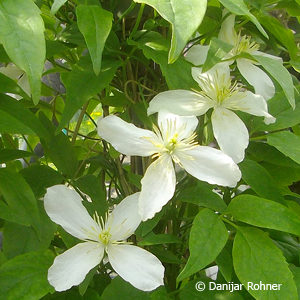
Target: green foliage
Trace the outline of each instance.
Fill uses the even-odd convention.
[[[0,270],[0,283],[1,281],[0,291],[3,299],[22,299],[26,300],[35,299],[39,299],[48,293],[53,292],[53,288],[49,284],[47,280],[47,270],[51,265],[53,258],[53,254],[48,250],[44,252],[32,252],[21,255],[14,258],[1,265]]]
[[[139,3],[144,3],[151,6],[156,9],[159,14],[172,25],[172,33],[171,46],[169,52],[168,59],[168,63],[173,63],[178,58],[185,46],[188,41],[199,26],[200,25],[205,13],[207,4],[207,0],[184,0],[180,1],[158,0],[133,0]]]
[[[300,127],[299,42],[300,0],[254,0],[123,0],[0,0],[0,298],[4,300],[134,299],[157,300],[223,299],[230,300],[255,299],[300,299]],[[185,170],[177,152],[168,152],[173,146],[186,147],[185,141],[178,141],[178,131],[168,140],[163,151],[171,153],[176,172],[176,188],[173,196],[153,218],[141,223],[128,242],[146,250],[156,256],[165,267],[164,284],[153,291],[139,290],[123,279],[105,257],[101,263],[91,269],[80,284],[62,292],[55,291],[48,281],[48,271],[56,257],[80,242],[49,218],[45,210],[43,199],[48,189],[59,184],[66,185],[78,192],[86,209],[93,218],[101,223],[118,203],[128,196],[143,189],[142,180],[149,166],[158,156],[152,153],[147,157],[124,155],[97,134],[98,121],[109,115],[115,115],[139,128],[151,130],[159,125],[156,116],[146,114],[150,101],[160,93],[170,90],[184,90],[196,93],[199,99],[206,95],[192,76],[192,64],[185,59],[186,54],[195,44],[209,47],[202,71],[211,71],[223,61],[228,61],[233,86],[208,95],[212,98],[233,93],[233,103],[231,108],[244,123],[249,133],[249,144],[245,150],[245,158],[237,165],[243,175],[236,186],[220,186],[199,180]],[[238,70],[236,60],[241,58],[250,60],[269,76],[275,87],[275,96],[262,104],[277,121],[266,125],[262,116],[245,104],[242,112],[235,105],[235,90],[252,92],[256,90]],[[194,152],[194,142],[206,147],[220,149],[212,128],[212,114],[210,108],[206,112],[197,114],[198,124],[188,150]],[[239,38],[230,45],[218,38],[222,22],[231,14],[236,14],[234,28]],[[248,289],[248,282],[255,284],[281,284],[280,290]],[[238,290],[208,289],[211,282],[222,285],[233,283],[244,287]],[[217,278],[213,281],[207,274],[207,268],[218,266]],[[204,107],[200,103],[185,106],[191,113]],[[219,82],[207,80],[204,87],[216,87]],[[193,165],[194,158],[189,154],[185,156],[186,163]],[[204,291],[197,291],[199,281],[207,285]],[[223,168],[216,174],[222,176]]]
[[[87,44],[88,48],[93,64],[93,68],[96,75],[98,75],[101,69],[102,53],[104,46],[106,40],[108,36],[111,29],[112,23],[112,14],[98,6],[80,5],[77,8],[76,12],[78,20],[78,25],[79,29],[83,35]]]
[[[267,234],[255,228],[243,227],[239,227],[234,241],[233,252],[233,260],[235,272],[242,283],[248,288],[248,281],[255,284],[266,283],[271,283],[281,284],[280,290],[274,290],[260,289],[256,290],[253,288],[249,287],[248,292],[256,298],[263,299],[297,299],[297,292],[293,277],[281,252],[274,244]]]
[[[191,275],[202,269],[210,263],[215,260],[217,256],[220,252],[226,243],[228,236],[227,230],[224,224],[215,213],[208,209],[202,209],[194,219],[190,234],[189,241],[190,256],[185,267],[179,275],[177,279],[178,281],[182,280]],[[203,253],[199,256],[200,251]]]
[[[42,75],[45,58],[45,53],[44,24],[38,8],[32,1],[28,0],[24,1],[20,0],[13,1],[6,0],[1,1],[0,10],[0,40],[11,60],[19,67],[26,72],[31,86],[32,96],[34,104],[37,104],[39,100],[41,91],[41,85],[40,80]]]

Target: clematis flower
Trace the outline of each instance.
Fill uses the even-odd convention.
[[[102,138],[111,143],[116,150],[126,155],[133,156],[151,156],[156,159],[150,165],[147,169],[143,178],[141,181],[142,187],[139,199],[139,211],[143,220],[151,218],[173,197],[175,189],[176,181],[174,166],[172,161],[177,163],[193,176],[200,180],[213,184],[225,186],[235,186],[242,176],[238,167],[229,156],[218,150],[207,146],[199,146],[196,141],[196,135],[194,132],[198,123],[197,117],[182,117],[172,114],[160,111],[158,115],[158,128],[154,126],[154,132],[136,127],[135,125],[128,123],[116,116],[110,115],[98,121],[98,133]]]
[[[241,120],[232,110],[239,110],[257,116],[264,116],[266,124],[272,123],[276,120],[268,113],[267,104],[264,98],[249,91],[243,91],[237,83],[231,84],[230,71],[228,64],[223,63],[213,67],[207,72],[201,74],[201,68],[192,67],[192,75],[194,79],[199,85],[202,91],[172,90],[163,92],[154,97],[150,102],[148,110],[148,115],[162,110],[166,110],[184,116],[197,116],[205,114],[210,108],[214,108],[211,117],[213,132],[221,150],[228,155],[237,163],[243,160],[245,151],[249,142],[249,136],[247,128]]]
[[[222,24],[218,38],[223,41],[233,46],[232,50],[223,59],[229,59],[229,64],[235,61],[230,59],[235,57],[238,70],[248,83],[254,87],[255,93],[262,96],[267,100],[273,97],[275,93],[275,88],[273,83],[269,76],[262,70],[256,66],[258,63],[248,58],[236,57],[242,53],[247,53],[251,55],[256,55],[265,56],[277,60],[281,60],[281,58],[258,51],[259,47],[257,43],[251,41],[251,37],[244,35],[242,36],[240,32],[237,34],[234,28],[235,20],[235,15],[229,15]],[[209,48],[209,46],[195,45],[186,53],[185,59],[197,66],[201,65],[205,62]]]
[[[63,185],[57,185],[47,189],[44,201],[45,209],[51,220],[60,225],[69,233],[84,242],[76,245],[62,254],[56,257],[53,264],[48,271],[48,280],[56,291],[63,291],[81,283],[89,271],[101,262],[105,252],[112,267],[122,278],[130,283],[135,287],[144,291],[150,291],[163,284],[164,268],[159,260],[149,252],[136,246],[131,245],[124,240],[132,235],[140,223],[141,219],[137,210],[139,192],[127,197],[119,204],[115,208],[107,218],[106,222],[97,215],[93,219],[86,210],[78,193],[70,189]]]

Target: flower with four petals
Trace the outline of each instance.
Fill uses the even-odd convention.
[[[56,291],[63,291],[81,283],[90,270],[97,266],[102,261],[105,251],[107,254],[108,260],[115,272],[138,289],[145,291],[150,291],[163,284],[164,268],[160,261],[151,253],[141,248],[130,244],[126,241],[134,232],[141,222],[141,218],[138,212],[138,200],[139,192],[127,197],[117,205],[105,221],[96,214],[93,220],[82,203],[82,199],[77,192],[63,185],[57,185],[47,189],[44,201],[44,207],[51,220],[60,225],[69,233],[84,242],[78,244],[56,257],[53,264],[48,271],[48,280]]]
[[[263,56],[282,61],[280,57],[275,56],[258,51],[259,47],[257,43],[251,41],[250,37],[236,32],[234,28],[235,20],[235,15],[229,15],[222,24],[218,38],[233,47],[231,51],[223,58],[230,64],[236,61],[238,70],[248,83],[254,87],[255,93],[262,96],[267,100],[273,97],[275,93],[275,88],[273,83],[269,76],[262,70],[256,66],[258,63],[251,59],[243,57],[239,57],[240,54],[245,53],[252,55]],[[203,65],[208,55],[209,46],[205,45],[195,45],[186,53],[185,58],[196,66]]]
[[[193,176],[200,180],[213,184],[234,187],[241,177],[241,173],[238,167],[230,157],[219,150],[206,146],[201,146],[197,144],[195,130],[199,121],[194,116],[186,117],[182,117],[160,110],[158,114],[158,128],[154,126],[154,132],[144,129],[139,128],[132,124],[126,122],[117,116],[111,115],[99,120],[98,123],[98,135],[110,143],[118,152],[131,156],[151,156],[156,159],[149,165],[141,181],[142,187],[139,199],[139,211],[143,221],[153,217],[172,198],[174,194],[176,183],[175,171],[172,160],[178,164]]]
[[[175,90],[171,90],[160,93],[151,100],[148,110],[149,115],[162,110],[167,110],[173,113],[184,116],[199,116],[204,114],[211,108],[213,108],[211,119],[214,135],[222,151],[231,157],[237,163],[243,160],[245,151],[249,142],[249,136],[247,128],[242,121],[232,110],[239,110],[257,116],[264,116],[266,124],[272,123],[276,120],[268,112],[266,100],[260,95],[255,94],[249,91],[245,91],[236,83],[231,84],[230,69],[227,63],[222,63],[203,73],[201,68],[192,67],[192,75],[194,79],[199,85],[202,91]]]

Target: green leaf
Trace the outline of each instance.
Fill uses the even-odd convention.
[[[270,200],[265,199],[250,195],[239,195],[232,200],[229,205],[226,213],[231,214],[234,218],[238,220],[255,226],[273,229],[291,233],[300,236],[300,217],[290,209],[285,206]]]
[[[127,300],[135,300],[146,299],[144,300],[150,299],[149,294],[133,287],[132,285],[125,281],[119,276],[118,276],[112,280],[110,284],[106,287],[101,297],[102,300],[120,300],[118,299]]]
[[[300,168],[300,166],[292,160],[273,147],[264,142],[250,142],[249,147],[248,145],[247,151],[250,155],[251,159],[253,159],[259,162],[266,162],[280,166],[290,168]]]
[[[79,5],[76,9],[77,20],[79,29],[83,35],[87,44],[88,49],[91,57],[95,74],[98,75],[101,69],[102,54],[106,40],[111,30],[113,17],[112,13],[103,9],[99,6],[91,5]]]
[[[6,202],[0,201],[0,217],[8,221],[27,226],[32,225],[40,237],[41,230],[40,229],[40,217],[39,210],[37,205],[37,201],[31,189],[27,183],[20,174],[9,170],[6,168],[0,168],[0,191]]]
[[[30,186],[33,192],[37,198],[39,198],[43,196],[46,192],[46,188],[50,187],[54,185],[62,183],[63,179],[64,179],[62,175],[58,172],[51,168],[45,165],[30,165],[30,166],[21,170],[20,173],[24,178]]]
[[[194,88],[198,88],[198,86],[192,77],[191,72],[191,67],[193,66],[182,57],[179,57],[176,62],[172,64],[168,64],[168,57],[167,50],[169,46],[168,41],[163,38],[159,33],[155,32],[148,32],[143,35],[137,42],[133,41],[127,42],[132,45],[136,45],[142,50],[144,54],[147,58],[152,60],[156,63],[159,64],[164,77],[165,77],[169,89],[185,89],[189,90],[194,87]]]
[[[283,132],[272,133],[274,134],[269,134],[267,137],[267,143],[272,146],[276,148],[285,155],[292,159],[293,160],[297,163],[300,164],[300,137],[290,132],[286,131],[281,131]]]
[[[54,1],[51,8],[51,14],[56,14],[57,12],[64,4],[65,2],[66,4],[67,0],[54,0]]]
[[[292,271],[294,278],[294,280],[296,284],[298,292],[298,300],[300,299],[300,267],[297,267],[293,265],[290,265],[290,270]]]
[[[12,79],[8,77],[1,73],[0,74],[0,93],[10,93],[19,95],[23,97],[24,98],[28,98],[27,94],[23,91],[21,87]]]
[[[56,135],[54,133],[55,129],[51,122],[41,113],[40,118],[43,124],[48,130],[49,138],[46,140],[42,139],[41,141],[45,152],[45,155],[50,157],[51,160],[55,165],[59,171],[68,176],[72,178],[75,174],[78,164],[77,158],[74,147],[71,143],[69,139],[64,133],[60,132]]]
[[[30,227],[23,226],[15,223],[8,222],[6,221],[3,228],[3,251],[6,257],[10,259],[11,258],[21,254],[33,251],[46,250],[49,246],[53,237],[57,227],[55,223],[50,220],[44,209],[43,201],[39,201],[38,203],[41,219],[41,238],[39,238],[35,231]]]
[[[289,52],[290,56],[294,59],[297,59],[297,56],[299,51],[297,45],[296,45],[293,31],[288,28],[284,25],[276,18],[270,15],[271,14],[265,14],[262,13],[258,14],[258,19],[261,24],[268,30],[269,34],[275,37],[282,45],[286,47]],[[285,2],[289,2],[287,1],[281,1],[282,3]]]
[[[171,47],[169,51],[168,59],[168,63],[174,63],[179,56],[190,38],[197,29],[201,23],[205,13],[207,4],[207,0],[183,0],[179,1],[173,0],[134,0],[135,2],[140,3],[144,3],[151,6],[166,20],[172,25],[172,34]]]
[[[21,158],[28,157],[34,155],[30,152],[21,150],[11,149],[0,149],[0,163],[4,163],[9,161]]]
[[[92,67],[92,64],[89,57],[87,56],[81,58],[78,65],[74,66],[74,69],[70,72],[61,74],[62,80],[66,88],[67,93],[66,104],[64,109],[59,127],[59,131],[66,125],[75,113],[84,104],[92,97],[101,92],[110,83],[113,78],[116,71],[120,64],[120,62],[116,61],[112,61],[106,60],[102,62],[102,69],[99,75],[97,77],[95,74]]]
[[[283,65],[281,61],[260,55],[252,55],[263,67],[271,76],[275,78],[275,79],[279,84],[282,88],[289,102],[293,109],[295,109],[295,101],[294,88],[293,81],[291,75],[288,71]]]
[[[216,259],[216,264],[217,264],[220,271],[227,282],[231,282],[232,281],[233,269],[232,257],[230,252],[226,249],[226,245]]]
[[[173,235],[169,234],[158,234],[150,233],[144,237],[142,241],[138,242],[138,245],[141,246],[153,245],[160,244],[179,243],[181,243],[181,239]]]
[[[215,260],[218,255],[225,245],[228,238],[228,232],[223,222],[219,218],[219,216],[212,211],[208,209],[202,209],[194,219],[190,234],[189,243],[190,256],[187,263],[182,271],[177,278],[177,281],[180,281],[186,278],[202,269]]]
[[[104,190],[102,189],[100,179],[93,175],[89,174],[78,179],[75,184],[82,192],[90,196],[92,200],[92,202],[87,202],[87,204],[91,204],[91,207],[93,212],[97,211],[100,215],[105,216],[106,213],[108,208],[108,204],[106,200],[106,194]]]
[[[247,299],[243,297],[238,291],[232,291],[226,290],[219,288],[219,289],[212,287],[212,289],[209,289],[209,284],[213,282],[220,285],[218,286],[221,287],[220,284],[224,284],[224,282],[214,281],[209,278],[202,276],[204,277],[199,277],[193,280],[188,282],[180,289],[179,294],[179,299],[182,300],[243,300]],[[199,291],[195,288],[201,282],[205,284],[205,288],[203,291]]]
[[[32,135],[35,133],[40,137],[47,138],[48,134],[43,126],[33,113],[22,105],[21,101],[17,101],[17,100],[8,96],[0,94],[0,132],[15,134],[15,133]]]
[[[267,38],[268,38],[268,35],[255,16],[251,13],[250,12],[243,0],[219,0],[219,2],[221,2],[223,6],[227,8],[228,10],[237,15],[243,15],[249,18],[252,23],[254,23],[258,30]]]
[[[235,238],[233,248],[233,259],[235,271],[239,279],[244,285],[246,289],[249,282],[255,284],[260,284],[261,281],[264,284],[281,284],[280,289],[276,290],[250,289],[248,288],[250,294],[257,299],[265,300],[280,300],[282,299],[293,300],[298,298],[295,284],[293,280],[293,277],[281,252],[275,245],[265,232],[262,231],[255,228],[245,227],[239,227],[239,230]]]
[[[275,181],[267,171],[267,170],[258,163],[249,159],[245,159],[242,163],[239,164],[240,169],[242,172],[242,177],[245,182],[254,190],[257,195],[280,203],[285,203],[280,191]]]
[[[16,257],[4,263],[0,268],[0,294],[2,300],[7,300],[18,299],[27,300],[40,299],[48,293],[54,291],[48,282],[47,277],[48,268],[50,267],[53,262],[53,254],[48,250],[45,252],[31,252]]]
[[[220,62],[221,62],[225,55],[231,50],[233,46],[226,43],[214,37],[213,37],[210,43],[210,46],[208,52],[207,57],[204,64],[202,68],[202,72],[206,72],[207,71],[215,65]]]
[[[206,183],[197,180],[192,183],[189,183],[186,188],[181,189],[176,199],[177,199],[183,202],[193,203],[194,204],[212,209],[216,211],[221,212],[225,211],[227,207],[224,201],[219,195],[212,191],[212,186]]]
[[[273,98],[268,101],[268,106],[270,114],[276,117],[276,122],[272,124],[266,125],[262,119],[256,118],[254,121],[254,127],[250,132],[263,131],[272,131],[279,130],[294,126],[300,123],[300,98],[298,93],[296,93],[296,99],[295,97],[296,106],[294,110],[287,101],[283,91],[277,93]]]
[[[44,25],[43,20],[40,15],[40,11],[33,1],[27,0],[16,0],[12,1],[8,0],[2,0],[0,4],[0,41],[3,45],[10,59],[20,68],[25,71],[28,77],[31,89],[34,105],[39,102],[41,90],[41,84],[40,80],[42,75],[44,64],[46,51],[44,35]]]

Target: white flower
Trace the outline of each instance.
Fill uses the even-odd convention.
[[[172,160],[180,165],[189,173],[197,179],[224,186],[235,186],[241,177],[240,170],[230,157],[218,150],[207,146],[199,146],[195,140],[196,136],[194,132],[198,123],[197,117],[181,117],[160,111],[158,115],[158,124],[159,128],[154,128],[154,132],[140,128],[128,123],[117,117],[112,115],[99,120],[98,125],[98,134],[104,139],[112,144],[116,150],[124,154],[132,156],[152,156],[157,159],[148,167],[141,182],[142,186],[139,202],[139,211],[143,220],[151,218],[173,197],[175,189],[176,181],[175,172]]]
[[[184,116],[197,116],[205,114],[210,108],[214,109],[211,117],[214,135],[222,151],[231,157],[237,163],[243,160],[244,156],[244,152],[248,145],[249,139],[247,128],[237,115],[230,110],[240,110],[256,116],[264,116],[267,124],[275,122],[275,118],[268,113],[267,104],[264,98],[249,91],[242,91],[237,83],[231,84],[230,71],[228,64],[222,63],[214,67],[207,72],[201,74],[201,68],[192,67],[192,76],[202,89],[199,93],[185,90],[172,90],[160,93],[151,100],[148,110],[148,115],[162,110],[166,110]]]
[[[79,194],[63,185],[57,185],[47,189],[44,201],[45,209],[51,220],[60,225],[69,233],[85,242],[78,244],[55,258],[53,265],[49,268],[48,275],[48,280],[56,291],[63,291],[81,283],[89,271],[100,263],[106,251],[109,262],[113,268],[122,278],[130,283],[135,287],[144,291],[150,291],[163,284],[164,268],[159,260],[149,252],[136,246],[130,245],[124,241],[133,234],[141,221],[140,217],[137,210],[139,193],[134,194],[125,198],[112,212],[108,217],[106,222],[99,218],[97,214],[93,220],[83,205]]]
[[[229,59],[239,55],[242,53],[247,53],[253,55],[258,55],[265,56],[277,60],[281,60],[281,58],[258,51],[259,45],[251,41],[250,37],[241,35],[240,33],[237,34],[234,28],[235,19],[235,15],[229,15],[222,24],[218,38],[223,41],[233,46],[232,50],[223,59]],[[267,100],[273,97],[275,93],[275,88],[273,83],[269,76],[265,72],[255,65],[257,62],[246,58],[238,57],[236,59],[237,66],[242,76],[246,79],[248,83],[254,87],[255,93],[262,96]],[[185,59],[197,66],[201,65],[205,62],[209,48],[209,46],[195,45],[186,53]],[[234,63],[232,59],[229,63]]]

